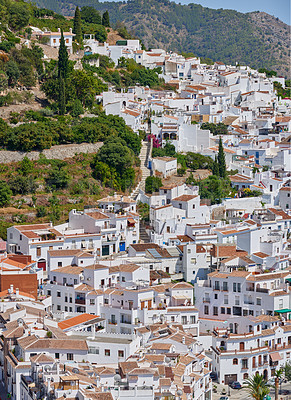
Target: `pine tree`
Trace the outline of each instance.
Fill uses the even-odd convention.
[[[73,25],[73,32],[75,35],[75,41],[80,44],[82,44],[82,34],[81,19],[81,15],[78,5],[75,10],[74,20]]]
[[[65,81],[62,76],[61,78],[60,76],[59,83],[59,113],[60,115],[64,115],[66,111],[65,91]]]
[[[212,174],[216,176],[219,176],[219,168],[217,158],[217,156],[215,156],[215,158],[212,168]]]
[[[61,36],[59,49],[58,58],[58,75],[59,79],[61,77],[64,79],[66,79],[68,74],[68,54],[63,34],[63,32],[61,29]]]
[[[219,142],[218,159],[217,157],[219,170],[219,175],[221,178],[225,178],[226,176],[226,169],[225,156],[223,148],[222,141],[221,137],[220,136]]]
[[[109,14],[107,10],[103,13],[102,20],[102,25],[106,27],[110,27],[110,25]]]

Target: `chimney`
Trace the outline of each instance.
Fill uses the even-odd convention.
[[[16,297],[19,297],[19,288],[16,288]]]
[[[58,32],[61,32],[60,28],[58,28]]]
[[[183,335],[182,339],[182,343],[185,344],[185,337]]]
[[[10,287],[10,294],[13,294],[13,284],[11,284]]]
[[[69,30],[72,35],[72,28],[69,29],[71,30]]]

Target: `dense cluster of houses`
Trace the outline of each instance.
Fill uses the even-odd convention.
[[[138,85],[118,94],[113,88],[101,95],[105,112],[121,116],[135,130],[144,129],[162,145],[170,141],[178,152],[196,152],[214,158],[218,151],[218,137],[200,127],[202,122],[225,123],[229,132],[222,137],[227,169],[238,171],[229,178],[234,189],[256,191],[257,196],[228,198],[215,206],[200,197],[199,188],[185,183],[167,183],[167,178],[177,172],[177,160],[171,156],[154,158],[149,166],[165,180],[157,193],[149,194],[140,189],[137,199],[116,194],[99,200],[94,207],[70,211],[67,224],[16,225],[7,229],[7,247],[0,246],[0,369],[6,388],[13,400],[57,399],[106,400],[129,399],[152,400],[178,399],[212,400],[212,373],[222,385],[243,380],[259,372],[267,379],[273,377],[277,368],[291,362],[291,273],[290,266],[291,244],[291,175],[290,138],[291,128],[291,99],[278,99],[273,88],[274,79],[245,66],[228,66],[218,62],[213,65],[202,64],[199,58],[188,58],[158,49],[142,51],[138,40],[127,40],[112,46],[99,43],[89,36],[84,43],[86,52],[108,55],[117,64],[120,57],[131,58],[147,68],[160,67],[160,75],[174,90],[156,91]],[[149,229],[141,236],[137,200],[149,205]],[[50,34],[53,46],[58,44]],[[283,86],[284,79],[276,78]]]

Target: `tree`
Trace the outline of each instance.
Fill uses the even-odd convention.
[[[94,8],[90,6],[83,6],[81,10],[81,17],[85,22],[95,24],[101,24],[101,17],[99,12]]]
[[[21,173],[25,176],[26,176],[32,172],[33,172],[34,166],[33,162],[26,156],[25,156],[20,163],[20,165],[19,169]]]
[[[256,374],[251,377],[246,379],[244,382],[244,387],[247,392],[248,392],[249,396],[255,400],[263,400],[267,395],[270,391],[269,385],[268,384],[264,378],[264,376],[259,374]]]
[[[78,5],[75,10],[75,12],[73,24],[73,32],[75,35],[75,40],[78,44],[82,44],[82,30],[81,15]]]
[[[9,60],[6,65],[6,73],[8,77],[8,85],[12,87],[16,84],[20,76],[20,72],[18,66],[16,62],[12,60]]]
[[[102,19],[102,25],[106,27],[110,27],[109,13],[107,9],[103,14]]]
[[[284,375],[285,379],[289,382],[291,381],[291,364],[287,363],[286,363],[284,367]]]
[[[133,157],[133,153],[126,145],[125,141],[117,137],[113,137],[108,139],[101,148],[96,156],[96,160],[105,163],[112,168],[114,168],[121,176],[125,171],[125,170],[133,165],[134,158]]]
[[[71,114],[73,117],[77,117],[84,112],[81,101],[78,99],[76,99],[73,104]]]
[[[66,111],[66,107],[65,92],[65,81],[63,77],[60,77],[59,80],[59,113],[60,115],[64,115]]]
[[[58,57],[58,77],[61,78],[65,79],[68,77],[69,63],[69,59],[67,50],[63,34],[63,30],[61,30],[61,34],[59,50]]]
[[[67,172],[67,171],[62,168],[59,169],[55,168],[50,171],[48,178],[46,179],[46,183],[54,190],[66,188],[68,185],[70,178]]]
[[[28,23],[29,22],[30,14],[27,4],[20,2],[11,2],[11,4],[8,9],[9,15],[8,23],[11,28],[18,30],[25,27]]]
[[[8,78],[6,74],[4,73],[0,73],[0,92],[5,91],[7,89],[8,85]]]
[[[219,140],[218,158],[217,158],[219,170],[219,176],[223,178],[227,177],[226,176],[226,169],[225,156],[222,141],[221,136]]]
[[[146,178],[145,185],[145,192],[150,194],[158,191],[161,186],[162,186],[162,182],[161,178],[153,176],[150,176]]]
[[[2,207],[8,204],[11,198],[12,193],[11,190],[6,182],[1,180],[0,183],[0,207]]]
[[[278,400],[279,396],[279,383],[282,382],[282,378],[284,371],[284,369],[283,368],[279,368],[279,369],[274,371],[275,381],[275,400]]]
[[[219,167],[217,159],[217,156],[215,156],[215,160],[212,167],[212,174],[216,176],[219,176]]]

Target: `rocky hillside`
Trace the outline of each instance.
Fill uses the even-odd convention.
[[[230,10],[213,10],[196,4],[182,5],[166,0],[130,0],[126,2],[100,2],[96,0],[45,0],[38,0],[38,4],[45,7],[55,9],[57,3],[57,10],[66,15],[72,15],[76,6],[90,5],[101,11],[108,9],[112,23],[119,21],[124,22],[130,31],[142,40],[147,47],[156,48],[160,47],[181,52],[192,52],[196,55],[230,63],[247,64],[257,68],[263,67],[276,70],[280,75],[287,76],[289,63],[289,45],[288,40],[290,27],[274,17],[262,12],[257,12],[245,14]]]

